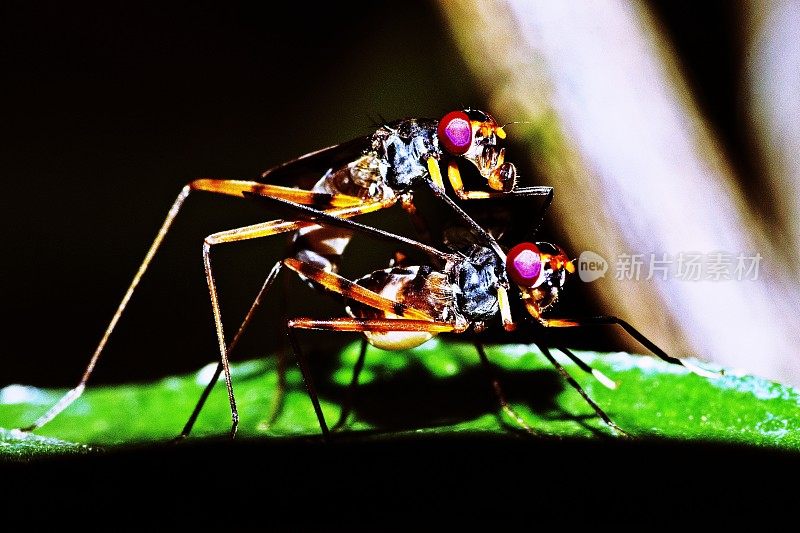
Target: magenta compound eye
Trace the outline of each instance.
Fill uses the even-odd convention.
[[[468,151],[472,142],[472,128],[468,115],[462,111],[453,111],[444,116],[440,121],[437,130],[437,134],[440,142],[446,151],[452,155],[462,155]]]
[[[512,248],[507,255],[506,266],[508,274],[512,281],[518,285],[524,287],[534,287],[540,279],[543,273],[541,257],[541,252],[535,244],[531,243],[521,243]]]

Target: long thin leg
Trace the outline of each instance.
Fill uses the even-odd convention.
[[[497,374],[493,366],[488,359],[483,346],[481,342],[474,342],[475,346],[480,358],[483,367],[487,375],[491,382],[494,393],[502,409],[521,427],[527,432],[533,435],[537,434],[511,406],[507,400],[498,379]]]
[[[546,319],[541,322],[547,327],[580,327],[594,325],[618,325],[623,328],[626,332],[661,359],[669,363],[683,366],[694,373],[707,378],[716,378],[722,375],[722,372],[715,372],[704,369],[687,361],[670,356],[631,325],[625,321],[617,317],[611,316],[600,316],[596,317],[573,319],[569,318],[565,319]]]
[[[541,344],[537,343],[537,345],[546,357],[562,376],[584,399],[592,408],[599,417],[612,429],[619,432],[624,435],[628,435],[612,421],[604,411],[600,408],[574,379],[557,361],[552,355],[547,347]]]
[[[455,213],[468,227],[474,236],[493,249],[493,250],[503,262],[506,260],[505,252],[501,249],[495,238],[490,235],[487,231],[476,222],[453,200],[445,193],[444,189],[437,186],[432,181],[427,183],[432,193]],[[433,166],[438,170],[438,166]]]
[[[245,198],[249,195],[275,197],[302,204],[320,207],[351,207],[363,205],[364,201],[357,197],[341,194],[320,193],[308,190],[274,185],[251,181],[210,179],[199,179],[193,181],[190,185],[192,189]]]
[[[288,336],[294,353],[298,360],[305,384],[318,418],[319,424],[324,436],[328,436],[329,430],[320,406],[318,397],[307,359],[301,350],[294,334],[294,329],[304,329],[334,331],[348,331],[353,332],[376,331],[384,332],[393,331],[408,331],[438,333],[458,331],[453,324],[420,320],[392,319],[376,319],[372,320],[353,318],[343,318],[324,320],[317,320],[309,318],[298,318],[287,321]]]
[[[170,209],[156,236],[139,267],[98,344],[77,386],[69,391],[52,406],[49,410],[30,425],[21,429],[25,431],[32,431],[43,426],[72,404],[82,394],[89,379],[112,333],[123,313],[134,291],[138,285],[182,206],[192,190],[190,185],[186,185],[181,191]]]
[[[262,426],[266,429],[273,425],[277,420],[282,410],[284,404],[286,389],[286,369],[287,365],[288,349],[285,342],[281,342],[277,352],[277,380],[275,393],[268,414],[266,426]],[[285,324],[288,319],[286,311],[286,305],[288,301],[288,276],[282,276],[280,299],[281,303],[280,324]]]
[[[543,222],[545,215],[553,200],[554,196],[554,188],[547,186],[522,187],[506,192],[468,191],[464,189],[463,182],[460,175],[460,171],[455,161],[450,161],[448,165],[448,178],[457,197],[462,200],[466,200],[500,198],[515,198],[539,196],[546,196],[542,204],[536,217],[538,220],[530,232],[531,239],[537,234]]]
[[[294,222],[298,227],[315,222],[324,223],[324,225],[341,228],[366,235],[395,244],[402,244],[416,249],[433,257],[445,262],[457,258],[452,254],[445,253],[435,248],[412,239],[353,221],[336,211],[322,211],[292,202],[272,197],[256,197],[257,201],[268,206],[273,209],[285,211],[292,220],[299,219],[304,222]],[[235,240],[236,234],[224,237],[229,240]],[[387,207],[388,203],[378,204]],[[234,229],[231,233],[239,231]],[[256,230],[259,226],[253,226]]]
[[[351,380],[348,389],[346,398],[338,421],[331,430],[335,431],[342,427],[346,422],[352,408],[360,374],[364,366],[368,345],[367,339],[362,337],[360,345],[360,349],[359,356],[354,366]]]
[[[363,202],[358,198],[345,195],[329,195],[247,181],[212,179],[198,179],[184,186],[171,207],[115,312],[105,330],[89,361],[77,386],[70,390],[52,406],[49,410],[30,425],[22,429],[22,431],[32,431],[41,427],[54,418],[81,396],[92,373],[108,341],[137,287],[161,245],[185,201],[192,191],[204,191],[219,194],[243,197],[245,193],[257,195],[271,195],[297,202],[320,206],[328,205],[345,207],[358,205]]]
[[[273,197],[256,197],[260,202],[269,204],[276,208],[282,208],[292,213],[292,218],[300,218],[310,221],[321,221],[328,225],[336,227],[341,227],[366,234],[378,238],[408,245],[424,252],[433,257],[446,261],[452,258],[452,254],[446,254],[432,247],[407,238],[342,218],[334,213],[322,211],[289,201]],[[466,223],[472,233],[493,249],[500,259],[505,261],[505,254],[494,238],[465,212],[440,188],[430,182],[426,182],[435,196],[443,202],[460,218]]]
[[[450,161],[448,165],[448,178],[457,197],[462,200],[501,198],[518,198],[538,196],[546,196],[537,216],[538,220],[530,233],[531,237],[535,236],[544,220],[545,214],[553,200],[554,194],[553,188],[548,186],[520,187],[507,192],[468,191],[464,189],[458,166],[455,161]],[[436,174],[440,183],[441,177],[437,162],[433,169],[429,159],[429,171],[432,177]],[[486,237],[487,233],[479,231],[471,225],[472,229],[477,235]],[[444,189],[442,185],[440,194],[444,195]],[[437,179],[432,179],[433,184],[437,183]],[[467,214],[461,214],[462,220]],[[490,245],[495,241],[489,240]],[[505,257],[501,252],[500,257]],[[470,223],[471,219],[466,221]]]
[[[329,434],[329,429],[320,405],[319,400],[306,356],[302,351],[297,341],[292,326],[287,327],[287,334],[292,351],[299,364],[300,368],[308,394],[312,402],[314,410],[324,438],[327,438]]]
[[[283,261],[287,267],[331,291],[342,294],[348,298],[382,311],[406,318],[424,321],[433,321],[432,317],[427,313],[403,303],[386,298],[343,277],[310,264],[302,262],[294,258],[288,258]]]
[[[264,297],[271,287],[283,267],[283,263],[279,261],[271,269],[265,281],[252,304],[239,328],[225,351],[229,357],[238,343],[244,332],[249,325],[255,313],[261,305]],[[184,438],[189,435],[210,393],[216,384],[223,370],[223,363],[220,361],[212,378],[206,386],[191,415],[178,438]]]
[[[203,264],[209,292],[222,367],[231,410],[231,437],[235,436],[239,420],[231,378],[218,294],[211,261],[211,245],[261,238],[297,229],[312,223],[301,221],[292,221],[276,220],[271,222],[263,223],[213,234],[205,239],[203,247]],[[345,279],[290,258],[284,261],[287,266],[324,286],[328,283],[332,284],[329,288],[333,290],[350,290],[368,299],[362,303],[369,305],[379,302],[388,310],[390,306],[395,314],[403,317],[407,313],[410,318],[429,319],[428,315],[399,303],[388,300]],[[390,205],[397,200],[389,199],[381,202],[367,203],[360,206],[334,209],[318,212],[335,218],[341,216],[349,217],[377,210]]]
[[[603,373],[587,364],[571,351],[563,346],[557,346],[557,349],[566,355],[584,372],[592,375],[602,384],[606,387],[613,390],[617,388],[617,384]]]

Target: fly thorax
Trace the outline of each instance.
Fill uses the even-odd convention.
[[[497,287],[505,281],[501,279],[502,271],[498,267],[497,254],[486,248],[474,245],[469,251],[465,260],[452,265],[451,276],[452,281],[458,288],[456,299],[459,312],[471,321],[486,321],[496,316],[499,311],[499,306],[497,294]]]
[[[387,184],[396,191],[400,192],[408,190],[416,183],[424,179],[428,179],[427,159],[431,157],[440,158],[440,153],[438,138],[436,134],[436,121],[425,119],[407,119],[392,123],[377,130],[372,139],[372,147],[376,155],[385,162],[387,169],[386,176]]]

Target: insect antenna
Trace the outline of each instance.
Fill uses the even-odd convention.
[[[502,129],[509,125],[522,124],[532,124],[535,122],[531,121],[512,121],[506,123],[501,126],[501,130]]]

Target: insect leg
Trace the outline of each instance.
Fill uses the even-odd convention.
[[[563,377],[584,399],[592,408],[595,412],[609,427],[627,437],[627,433],[614,423],[610,418],[591,398],[585,391],[563,367],[558,362],[552,355],[547,347],[541,344],[537,343],[537,345],[545,356]]]
[[[289,258],[283,261],[289,268],[327,289],[375,309],[409,319],[379,319],[371,320],[344,318],[327,320],[316,320],[304,318],[293,319],[287,322],[288,335],[293,350],[298,360],[324,436],[328,434],[328,427],[321,410],[307,361],[296,340],[293,329],[304,329],[362,332],[367,331],[418,331],[436,333],[456,330],[454,325],[435,321],[426,313],[383,297],[344,278],[293,258]],[[364,343],[359,361],[354,370],[353,384],[357,381],[366,351]]]
[[[481,240],[487,245],[491,247],[498,257],[505,261],[506,255],[497,242],[487,231],[476,222],[445,193],[444,189],[437,186],[432,182],[426,182],[434,195],[448,206],[469,228],[473,235]]]
[[[245,330],[249,325],[255,313],[261,305],[263,298],[279,275],[283,265],[282,261],[278,261],[271,269],[265,281],[236,333],[226,349],[226,353],[228,358],[238,343]],[[223,363],[220,361],[213,376],[201,395],[190,417],[186,423],[178,438],[180,439],[188,437],[211,391],[216,384],[223,370]]]
[[[413,197],[410,192],[400,196],[400,202],[401,206],[407,213],[416,231],[418,237],[421,242],[428,244],[432,242],[430,231],[427,224],[423,218],[418,212],[413,202]]]
[[[288,335],[292,349],[298,359],[300,367],[307,390],[313,404],[323,435],[327,436],[329,432],[320,404],[307,359],[300,349],[293,330],[300,329],[335,331],[361,332],[370,331],[374,332],[407,331],[438,333],[459,331],[453,324],[423,320],[389,319],[371,319],[343,318],[324,320],[317,320],[309,318],[298,318],[287,321]],[[344,296],[351,297],[348,293],[342,292]]]
[[[93,353],[77,386],[70,390],[47,411],[29,426],[22,428],[22,431],[32,431],[41,427],[54,418],[81,396],[92,373],[111,335],[127,306],[132,295],[148,268],[185,201],[192,191],[204,191],[224,195],[243,196],[245,192],[258,195],[269,194],[295,201],[315,205],[323,203],[334,206],[352,206],[362,203],[360,199],[344,195],[328,195],[247,181],[212,179],[198,179],[184,186],[169,211],[109,323]]]
[[[516,188],[508,192],[492,191],[471,191],[465,190],[458,166],[456,161],[450,161],[448,165],[448,178],[457,197],[462,200],[484,199],[497,198],[519,197],[540,196],[550,196],[550,201],[546,200],[547,206],[552,200],[553,188],[548,186],[540,186]]]
[[[557,346],[557,349],[566,355],[583,371],[593,376],[602,384],[606,387],[613,390],[617,388],[617,384],[603,373],[587,364],[577,356],[570,350],[562,346]]]
[[[251,181],[208,179],[199,179],[194,181],[190,185],[193,190],[200,190],[233,196],[244,197],[248,195],[265,196],[281,198],[285,200],[307,205],[314,205],[320,207],[349,207],[363,205],[363,201],[357,197],[341,194],[318,193],[307,190],[268,184]]]
[[[331,430],[336,431],[346,423],[353,406],[355,394],[358,384],[359,377],[364,365],[368,344],[367,339],[362,337],[360,345],[360,349],[359,356],[354,366],[351,381],[348,388],[347,396],[338,421]]]
[[[447,261],[456,258],[451,254],[445,253],[433,247],[405,237],[370,226],[362,224],[344,217],[336,212],[328,212],[273,197],[255,197],[258,201],[274,209],[286,212],[289,218],[307,221],[323,223],[327,226],[337,227],[361,233],[379,239],[412,247],[442,261]],[[391,200],[392,204],[397,200]]]
[[[390,300],[343,277],[327,271],[310,264],[302,262],[294,258],[288,258],[283,261],[287,267],[331,291],[342,294],[348,298],[382,311],[406,318],[427,321],[434,320],[428,313],[409,306],[403,303]]]
[[[307,392],[312,402],[315,413],[318,419],[318,422],[324,438],[327,438],[329,431],[325,418],[320,405],[318,396],[314,382],[310,372],[310,368],[306,357],[298,343],[292,327],[288,325],[287,330],[287,336],[293,353],[299,364]]]
[[[515,420],[517,424],[527,432],[533,435],[537,434],[512,407],[507,400],[500,384],[495,370],[493,366],[489,361],[486,355],[483,344],[479,342],[475,342],[475,346],[480,358],[483,367],[492,384],[494,393],[501,407],[511,418]]]
[[[516,325],[513,321],[508,294],[506,288],[502,286],[497,286],[497,292],[498,306],[500,310],[501,320],[503,326],[505,330],[510,332],[516,330]]]
[[[272,426],[277,420],[282,411],[284,403],[286,390],[286,373],[288,353],[287,354],[288,346],[282,341],[277,348],[276,366],[277,376],[276,390],[268,413],[267,422],[267,427]],[[288,276],[283,276],[281,280],[280,294],[281,308],[279,324],[284,324],[288,319],[286,311],[288,300]]]
[[[548,327],[579,327],[593,325],[618,325],[623,328],[626,332],[661,359],[669,363],[683,366],[694,373],[707,378],[718,378],[723,372],[716,372],[707,370],[688,361],[683,360],[670,356],[631,325],[618,317],[610,316],[593,317],[576,319],[547,319],[543,320],[543,324]]]
[[[457,162],[451,160],[448,165],[448,177],[455,193],[458,198],[464,200],[500,198],[520,198],[538,196],[546,196],[539,210],[537,217],[538,221],[530,233],[532,236],[537,233],[544,219],[545,215],[553,200],[554,194],[553,188],[548,186],[520,187],[507,192],[469,191],[464,190],[464,188]]]
[[[49,422],[81,396],[92,373],[112,333],[123,313],[132,295],[142,278],[185,201],[192,190],[191,185],[185,185],[179,194],[170,209],[137,271],[127,289],[111,320],[107,326],[87,365],[77,386],[69,391],[61,398],[45,413],[30,425],[22,429],[22,431],[32,431],[43,426]]]
[[[208,286],[221,361],[230,404],[232,421],[231,436],[235,436],[238,425],[238,414],[231,379],[224,332],[218,295],[211,262],[211,250],[213,245],[255,239],[295,230],[313,224],[306,221],[293,221],[276,220],[216,233],[208,236],[204,241],[203,248],[203,260],[205,273]],[[389,199],[379,202],[365,203],[359,206],[332,209],[327,212],[320,212],[335,217],[348,217],[375,211],[391,205],[397,200]],[[287,260],[286,265],[291,268],[291,263]]]

